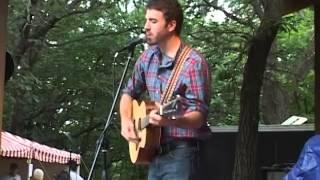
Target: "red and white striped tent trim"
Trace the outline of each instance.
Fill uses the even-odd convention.
[[[21,158],[34,159],[44,162],[64,164],[68,162],[70,160],[70,156],[71,154],[71,159],[75,160],[79,165],[80,163],[80,155],[78,154],[72,153],[54,148],[44,145],[38,143],[12,134],[8,132],[2,131],[1,134],[1,143],[0,156],[17,158]]]

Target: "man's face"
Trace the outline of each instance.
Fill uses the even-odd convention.
[[[175,25],[176,25],[175,21],[170,21],[172,22],[167,23],[162,12],[154,9],[147,9],[145,17],[146,20],[144,28],[146,33],[146,39],[148,44],[150,45],[154,45],[160,43],[164,40],[170,35],[172,34],[175,29]]]

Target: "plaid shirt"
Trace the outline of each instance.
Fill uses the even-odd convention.
[[[137,61],[135,65],[134,71],[126,86],[123,90],[123,93],[129,94],[133,98],[138,99],[146,90],[150,98],[153,101],[159,102],[161,98],[161,95],[165,89],[174,65],[174,61],[169,57],[162,54],[158,46],[153,46],[144,51]],[[185,98],[185,101],[182,106],[182,110],[179,111],[180,115],[188,112],[197,111],[201,112],[205,117],[207,119],[210,96],[209,87],[210,89],[210,74],[207,62],[196,50],[192,50],[184,64],[175,88],[174,94],[178,94]],[[175,127],[172,126],[163,128],[162,138],[197,138],[203,130],[208,131],[207,124],[205,121],[204,128],[196,129],[191,129]],[[178,52],[179,53],[181,51],[181,47]]]

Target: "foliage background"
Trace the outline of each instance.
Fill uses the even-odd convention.
[[[116,86],[119,81],[126,57],[125,53],[121,54],[114,63],[114,52],[121,47],[130,39],[140,33],[143,26],[145,0],[58,0],[54,1],[42,0],[11,0],[9,5],[8,38],[8,51],[12,53],[15,61],[15,74],[6,86],[4,129],[30,139],[56,147],[80,153],[83,157],[82,174],[86,176],[94,155],[96,141],[103,128],[113,100]],[[212,74],[212,96],[209,119],[210,125],[237,125],[239,120],[240,102],[240,92],[245,62],[247,58],[248,48],[261,20],[254,6],[247,1],[229,0],[201,0],[197,1],[186,0],[182,1],[185,11],[185,24],[182,35],[185,40],[203,53],[209,62]],[[280,29],[269,56],[261,99],[261,123],[267,124],[280,123],[292,115],[308,116],[309,122],[313,122],[313,88],[314,74],[312,70],[312,62],[314,54],[313,45],[313,14],[310,8],[282,18]],[[119,122],[116,112],[105,137],[108,141],[106,160],[111,179],[142,179],[145,174],[145,167],[133,167],[129,161],[126,142],[120,137]],[[104,160],[102,152],[95,173],[96,178],[100,176]],[[72,143],[63,133],[69,133],[73,139]],[[144,49],[139,46],[136,50],[136,56]]]

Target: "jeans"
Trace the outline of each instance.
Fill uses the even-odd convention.
[[[199,147],[179,147],[172,150],[165,154],[157,156],[150,165],[148,175],[148,180],[194,180],[198,179],[197,175],[199,168]]]

